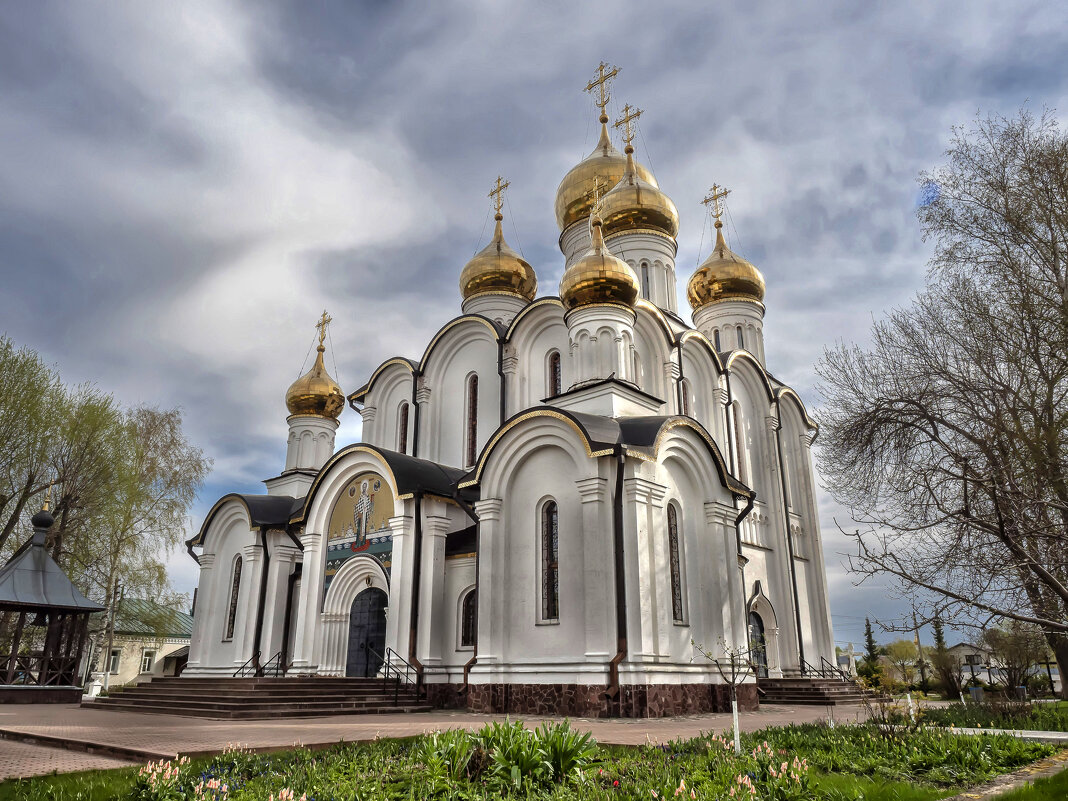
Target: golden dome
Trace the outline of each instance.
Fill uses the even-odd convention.
[[[692,276],[688,284],[687,295],[690,305],[695,311],[711,303],[732,300],[741,300],[762,303],[765,293],[765,281],[759,270],[752,264],[733,253],[726,245],[722,232],[722,224],[718,219],[715,224],[717,231],[717,240],[713,251]]]
[[[637,173],[632,146],[628,145],[626,149],[626,168],[622,178],[615,187],[604,196],[598,208],[604,224],[604,235],[609,236],[623,231],[649,229],[661,232],[672,238],[677,235],[679,226],[678,213],[674,203],[656,185],[642,179]]]
[[[321,342],[317,349],[317,357],[311,370],[296,380],[289,388],[286,394],[286,404],[291,415],[311,415],[337,419],[344,407],[345,398],[340,387],[331,377],[326,370],[323,359],[325,348]]]
[[[624,261],[612,255],[604,245],[601,219],[595,214],[591,220],[591,246],[588,252],[566,270],[560,282],[560,296],[566,309],[600,303],[614,303],[633,306],[640,292],[638,279],[632,268]]]
[[[558,188],[555,201],[555,211],[558,224],[561,231],[576,223],[589,217],[593,206],[595,189],[599,186],[601,192],[619,183],[626,170],[626,158],[611,143],[607,128],[608,116],[602,113],[600,117],[601,131],[597,145],[591,153],[565,175]],[[637,177],[654,188],[658,186],[651,172],[639,163],[635,161],[635,170]]]
[[[460,289],[463,300],[484,293],[505,293],[520,296],[528,300],[533,300],[537,290],[537,280],[533,267],[504,242],[501,223],[504,217],[498,212],[495,216],[496,224],[494,236],[490,243],[472,258],[463,268],[460,278]]]

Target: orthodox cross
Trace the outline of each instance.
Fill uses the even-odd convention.
[[[588,199],[592,199],[592,204],[591,208],[595,210],[599,203],[601,197],[605,190],[609,188],[607,181],[603,178],[599,176],[593,179],[593,187],[584,193],[584,197]]]
[[[618,74],[619,70],[616,66],[610,67],[603,60],[599,65],[596,79],[589,81],[585,91],[592,93],[596,88],[599,97],[595,101],[596,105],[600,108],[602,116],[605,116],[605,109],[610,99],[610,95],[608,86],[610,80]]]
[[[505,180],[501,176],[497,176],[495,188],[487,196],[493,199],[495,209],[495,213],[499,215],[503,206],[503,196],[504,190],[510,186],[510,182]]]
[[[702,204],[706,206],[710,206],[712,215],[718,222],[723,213],[722,202],[723,198],[730,194],[730,190],[723,188],[714,183],[709,194],[702,200]]]
[[[614,123],[614,127],[618,128],[623,127],[623,139],[625,146],[630,146],[635,136],[634,127],[633,123],[642,115],[642,110],[627,104],[623,107],[623,112],[619,119]]]
[[[328,314],[326,310],[324,310],[321,317],[317,323],[316,326],[319,332],[319,347],[322,348],[326,335],[327,327],[332,320],[332,319]]]

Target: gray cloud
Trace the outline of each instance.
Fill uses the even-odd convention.
[[[938,164],[951,127],[978,110],[1011,113],[1022,104],[1064,106],[1068,11],[1047,3],[897,4],[824,3],[812,8],[767,1],[736,9],[691,3],[459,4],[334,3],[32,4],[0,14],[0,329],[41,351],[71,381],[93,380],[125,401],[182,406],[190,434],[217,462],[193,522],[226,490],[251,490],[282,463],[285,435],[283,392],[305,359],[317,313],[326,305],[335,317],[332,354],[343,386],[358,387],[377,363],[396,353],[417,357],[434,330],[459,312],[458,273],[487,232],[488,188],[499,171],[512,180],[505,235],[538,269],[542,293],[553,293],[562,270],[551,201],[560,178],[594,143],[593,108],[581,89],[601,58],[620,65],[614,107],[628,101],[645,109],[637,151],[681,209],[679,274],[683,281],[712,243],[699,200],[713,181],[731,186],[730,245],[757,262],[768,280],[767,351],[770,368],[816,405],[812,363],[836,339],[863,340],[872,315],[907,300],[921,285],[928,254],[913,217],[917,171]],[[822,510],[838,639],[858,639],[855,617],[900,615],[908,604],[879,585],[852,586],[839,555],[848,545],[831,523],[848,517],[824,496]],[[174,580],[188,590],[196,579],[191,561],[175,557]],[[358,416],[345,413],[338,442],[359,438]]]

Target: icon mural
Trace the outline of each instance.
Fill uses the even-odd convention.
[[[387,520],[394,515],[395,504],[394,497],[387,482],[380,475],[373,473],[363,473],[354,478],[340,494],[331,513],[327,535],[327,560],[324,585],[328,588],[334,576],[346,560],[357,554],[365,554],[377,559],[389,575],[392,546],[392,534]]]

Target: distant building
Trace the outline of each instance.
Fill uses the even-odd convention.
[[[179,676],[188,660],[189,647],[193,626],[193,618],[190,614],[150,601],[139,599],[124,599],[120,604],[116,616],[114,640],[109,650],[106,622],[102,624],[102,632],[96,639],[90,661],[95,676],[102,681],[106,672],[109,687],[148,681],[154,676]]]

